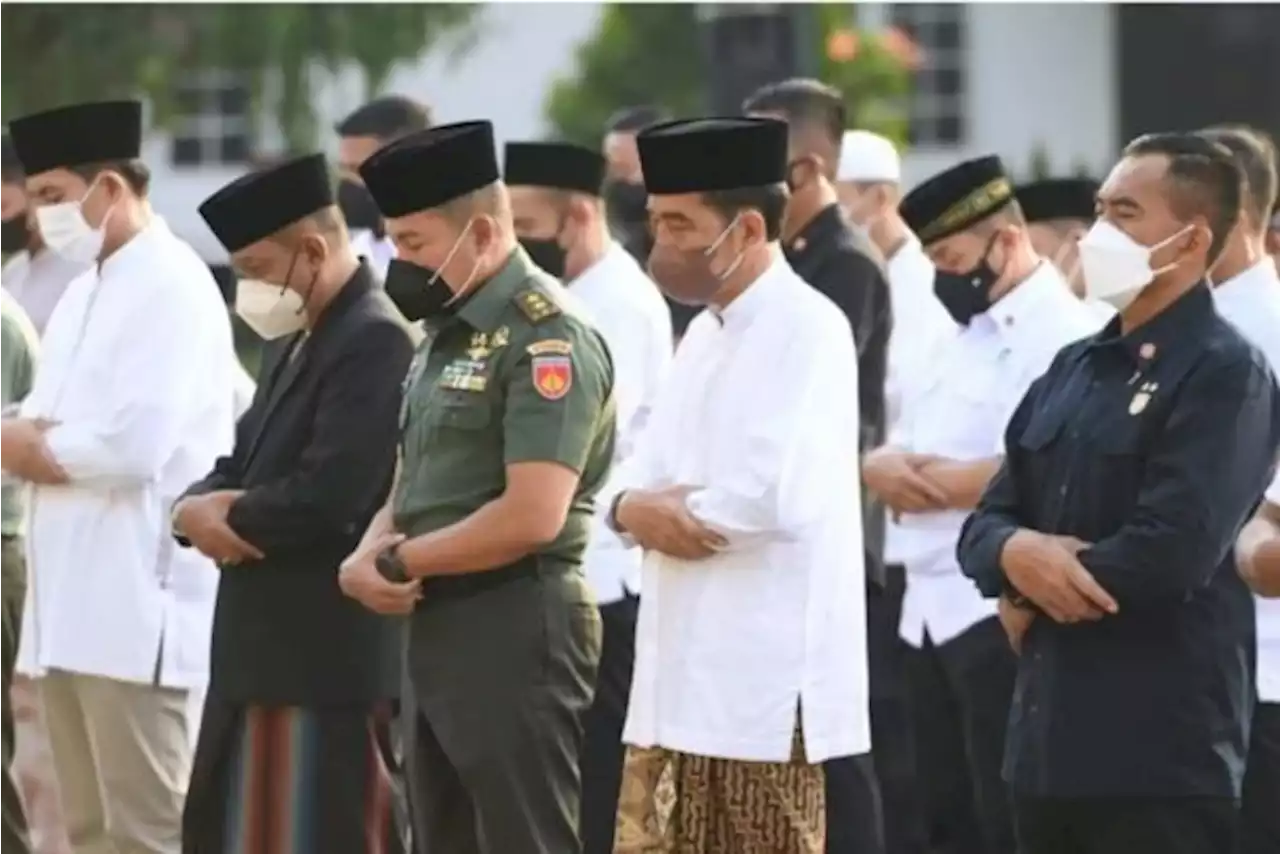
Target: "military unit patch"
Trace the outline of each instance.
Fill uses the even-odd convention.
[[[568,355],[539,355],[534,357],[531,364],[532,378],[535,389],[543,399],[554,401],[565,397],[571,388],[573,379],[572,362]]]
[[[525,317],[532,323],[537,324],[547,319],[561,314],[561,309],[545,295],[533,289],[520,292],[515,299],[517,306]]]
[[[530,344],[526,349],[527,353],[533,356],[548,355],[562,355],[567,356],[572,353],[572,343],[563,339],[547,339]]]

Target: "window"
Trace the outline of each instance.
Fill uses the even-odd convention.
[[[176,167],[195,167],[215,165],[241,165],[248,162],[251,152],[251,100],[250,89],[244,77],[234,73],[218,71],[202,71],[188,75],[178,83],[175,93],[177,115],[172,140],[171,160]]]
[[[965,22],[966,6],[962,4],[926,3],[913,4],[892,4],[891,23],[908,34],[921,50],[923,63],[915,73],[909,113],[909,138],[912,145],[956,146],[964,143],[966,135],[966,41]]]

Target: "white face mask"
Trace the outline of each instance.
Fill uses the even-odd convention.
[[[105,238],[105,228],[114,210],[114,206],[108,209],[100,225],[96,228],[90,226],[83,213],[82,204],[93,191],[95,184],[91,184],[83,199],[79,201],[71,201],[39,206],[35,210],[37,224],[43,241],[57,254],[71,261],[88,264],[98,260],[101,254]]]
[[[256,333],[265,340],[271,340],[296,332],[303,327],[305,320],[303,297],[294,290],[258,280],[243,279],[238,282],[235,305],[236,314]]]
[[[1106,302],[1121,312],[1159,275],[1177,266],[1175,262],[1154,271],[1151,266],[1150,257],[1155,251],[1186,233],[1193,227],[1189,225],[1151,247],[1142,245],[1106,220],[1099,219],[1079,242],[1079,253],[1086,299]]]

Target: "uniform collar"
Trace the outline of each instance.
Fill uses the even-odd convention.
[[[975,322],[983,323],[996,330],[1002,335],[1018,335],[1024,328],[1031,327],[1045,302],[1062,293],[1069,293],[1068,286],[1051,263],[1043,260],[1026,279],[1006,293],[984,313],[975,318]]]
[[[1120,334],[1121,317],[1118,313],[1093,339],[1092,347],[1119,347],[1135,365],[1144,366],[1166,353],[1192,348],[1202,339],[1199,333],[1203,326],[1217,316],[1213,298],[1207,283],[1202,281],[1141,326],[1124,335]]]
[[[1231,303],[1250,303],[1255,297],[1269,294],[1276,287],[1278,276],[1274,260],[1268,255],[1263,255],[1259,261],[1230,279],[1217,285],[1212,291],[1215,301]]]
[[[746,329],[769,304],[773,294],[782,284],[785,275],[790,269],[786,259],[777,252],[768,268],[740,294],[722,310],[711,310],[724,328],[732,330]]]
[[[457,311],[457,317],[478,331],[491,332],[497,328],[516,292],[537,270],[522,248],[517,247],[512,252],[501,269],[467,298]]]
[[[785,243],[783,249],[788,262],[794,265],[809,254],[829,244],[832,238],[848,227],[844,220],[839,204],[833,203],[823,209],[806,224],[795,237]]]

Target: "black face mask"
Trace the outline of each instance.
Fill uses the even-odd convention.
[[[987,311],[993,305],[989,293],[1001,274],[991,268],[988,258],[995,239],[993,235],[977,265],[966,273],[950,273],[935,269],[934,293],[956,322],[966,327],[974,317]]]
[[[389,297],[404,317],[411,322],[442,317],[453,313],[448,305],[455,295],[435,270],[397,259],[392,259],[389,265],[384,287]]]
[[[4,220],[0,226],[0,251],[7,255],[21,251],[27,248],[30,237],[25,214],[19,214],[10,219]]]
[[[533,262],[546,272],[558,279],[563,279],[564,275],[567,250],[559,244],[556,238],[550,239],[520,239],[520,244]]]
[[[349,179],[344,179],[339,182],[337,190],[337,202],[349,228],[371,230],[380,240],[384,233],[383,218],[370,193],[363,185]]]
[[[623,181],[611,180],[605,185],[603,193],[607,213],[610,220],[624,226],[630,226],[636,223],[647,223],[648,214],[646,206],[648,194],[643,185]]]

